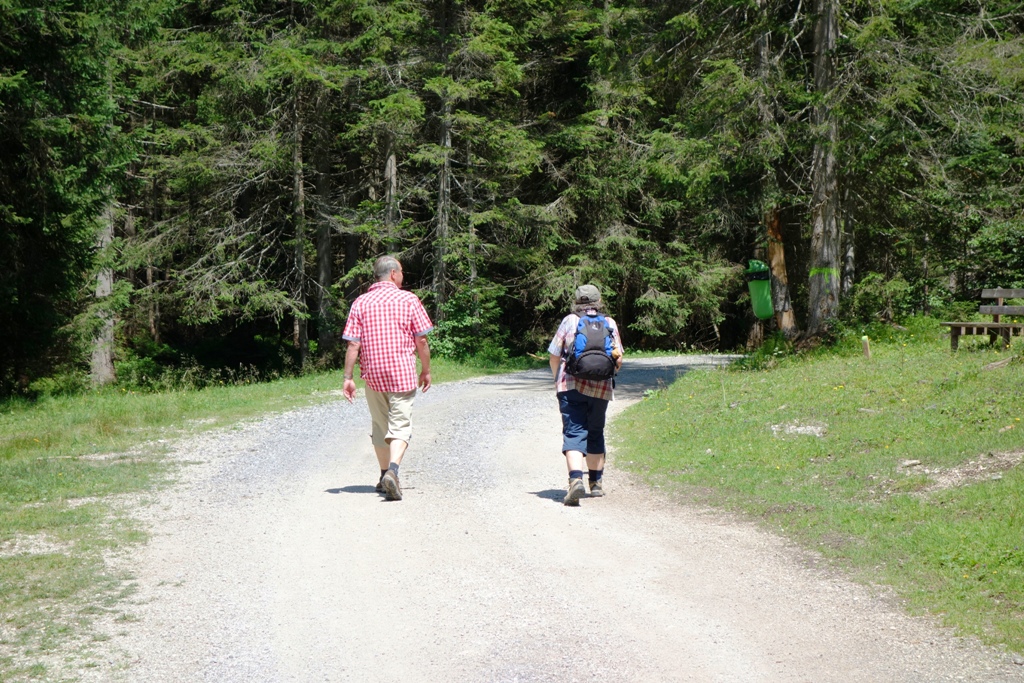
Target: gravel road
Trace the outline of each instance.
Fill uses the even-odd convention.
[[[416,399],[413,440],[402,468],[403,502],[387,502],[373,490],[378,472],[368,436],[369,419],[364,400],[330,402],[180,441],[172,455],[183,462],[177,484],[133,511],[153,532],[150,542],[118,560],[139,582],[127,610],[133,617],[109,622],[92,666],[76,672],[82,680],[193,683],[352,681],[528,681],[861,682],[1024,681],[1024,669],[1008,655],[953,636],[926,619],[907,617],[893,600],[818,565],[814,555],[744,522],[678,502],[632,479],[617,468],[613,451],[606,475],[607,496],[571,509],[560,504],[567,478],[560,449],[560,422],[548,372],[534,371],[436,386]],[[634,360],[622,371],[613,415],[641,397],[645,390],[700,365],[722,363],[721,356]]]

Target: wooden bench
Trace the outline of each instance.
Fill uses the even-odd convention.
[[[999,289],[982,289],[981,299],[996,299],[996,305],[980,305],[979,310],[980,314],[993,316],[993,322],[944,322],[940,324],[950,328],[951,342],[951,350],[956,351],[958,347],[959,337],[963,335],[981,335],[988,334],[992,344],[998,337],[1002,338],[1004,347],[1009,347],[1011,337],[1014,333],[1018,336],[1024,335],[1024,323],[1013,323],[1001,322],[1001,315],[1012,315],[1019,316],[1024,315],[1024,306],[1010,306],[1004,305],[1004,300],[1014,298],[1024,298],[1024,289]]]

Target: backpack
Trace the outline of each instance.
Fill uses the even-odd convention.
[[[616,368],[615,362],[612,356],[613,340],[612,333],[604,316],[599,314],[580,316],[572,347],[568,351],[566,362],[566,373],[580,379],[596,381],[607,380],[613,378]]]

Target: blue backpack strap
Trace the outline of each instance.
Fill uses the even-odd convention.
[[[571,349],[571,353],[575,354],[580,352],[583,350],[577,348],[580,339],[580,335],[584,334],[583,340],[585,345],[585,339],[584,328],[585,322],[588,316],[585,314],[583,315],[579,315],[576,327],[576,330],[573,336],[573,341]]]

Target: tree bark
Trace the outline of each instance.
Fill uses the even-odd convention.
[[[131,207],[127,207],[124,223],[124,235],[126,242],[133,243],[137,235],[137,231],[135,221],[135,215]],[[127,281],[131,283],[133,288],[137,285],[136,279],[137,277],[137,272],[134,266],[129,266],[126,271],[125,276]]]
[[[799,332],[792,307],[785,256],[783,237],[781,232],[780,217],[778,207],[772,205],[769,209],[764,218],[767,230],[767,256],[771,277],[771,285],[773,304],[777,326],[786,339],[794,339]]]
[[[344,238],[344,267],[346,275],[352,272],[359,264],[361,242],[360,237],[357,233],[347,233]],[[358,296],[359,290],[359,284],[355,279],[351,279],[345,287],[345,297],[349,304]]]
[[[321,217],[317,224],[316,238],[317,268],[316,306],[317,312],[318,351],[321,357],[331,358],[337,346],[337,331],[330,299],[330,289],[332,285],[332,267],[333,261],[331,231],[331,226],[326,217]],[[330,205],[330,165],[325,143],[321,144],[318,151],[316,191],[324,214]]]
[[[115,319],[110,311],[102,311],[98,314],[100,319],[99,329],[92,343],[91,366],[91,382],[94,387],[106,385],[117,381],[113,362],[114,348],[114,333]],[[97,251],[101,259],[106,259],[108,250],[113,240],[115,215],[114,207],[112,203],[104,213],[101,229],[97,241]],[[95,290],[95,299],[101,304],[112,294],[114,277],[113,268],[105,266],[98,271]]]
[[[818,99],[814,114],[817,141],[814,147],[812,170],[812,227],[809,284],[809,309],[808,332],[813,336],[822,336],[838,313],[840,277],[839,268],[839,229],[837,219],[837,173],[835,152],[838,139],[838,126],[831,106],[836,77],[835,50],[838,31],[838,0],[816,0],[817,17],[814,38],[815,49],[814,62],[815,89]]]
[[[385,193],[385,222],[388,244],[388,251],[393,254],[400,249],[401,242],[397,233],[397,226],[399,219],[397,158],[395,150],[395,143],[394,136],[388,133],[385,144],[385,167],[384,171]]]
[[[926,232],[923,237],[924,245],[922,260],[922,279],[924,284],[923,289],[923,294],[922,311],[924,315],[931,315],[930,301],[929,278],[930,277],[929,268],[928,253],[930,242],[929,236]]]
[[[438,179],[437,224],[434,243],[432,288],[435,298],[435,319],[438,323],[444,320],[444,306],[446,302],[448,286],[445,260],[447,256],[450,227],[451,195],[451,153],[452,103],[447,93],[442,96],[440,115],[440,129],[439,144],[442,150],[443,158]],[[441,59],[446,75],[451,69],[451,46],[449,42],[453,24],[453,3],[449,0],[442,0],[439,9],[439,31]]]
[[[451,150],[451,104],[446,99],[442,107],[440,145],[443,151],[444,157],[439,175],[437,226],[434,255],[433,274],[433,286],[436,302],[435,320],[440,321],[444,319],[443,307],[446,301],[447,285],[445,264],[450,230],[451,170],[450,158]]]
[[[159,299],[157,295],[159,287],[157,280],[157,271],[150,262],[146,269],[148,308],[148,320],[151,337],[155,344],[159,345],[161,338],[160,327],[161,327]],[[157,224],[161,217],[160,204],[160,195],[156,178],[154,177],[152,184],[151,205],[149,213],[151,224],[151,228]]]
[[[148,315],[149,330],[153,342],[158,345],[160,344],[160,312],[159,301],[156,297],[157,286],[155,282],[155,268],[151,265],[147,265],[146,272],[147,290],[149,294]]]
[[[843,261],[841,285],[841,294],[844,298],[850,295],[854,284],[855,276],[855,249],[853,224],[849,208],[848,189],[844,197],[842,214],[843,230]]]
[[[749,330],[745,348],[749,351],[752,351],[758,348],[763,344],[765,335],[765,323],[761,320],[756,320]]]
[[[479,292],[476,287],[476,281],[478,277],[477,252],[477,232],[474,222],[471,218],[468,222],[469,238],[468,249],[469,283],[472,294],[472,309],[473,323],[472,328],[474,335],[479,334],[481,313]],[[474,199],[473,178],[469,177],[465,182],[465,193],[466,205],[470,213],[474,213],[476,208]],[[467,142],[466,151],[466,168],[473,168],[472,153],[472,145]]]
[[[778,200],[781,194],[773,161],[768,159],[762,183],[762,216],[766,230],[767,244],[767,257],[771,278],[771,290],[776,323],[779,329],[788,340],[794,338],[798,333],[791,300],[783,237],[781,230]],[[776,126],[776,117],[768,95],[768,89],[772,80],[771,33],[766,31],[759,36],[759,61],[758,68],[761,87],[758,96],[759,117],[764,131],[772,131]],[[759,3],[763,12],[765,2]],[[760,334],[763,340],[763,329]]]
[[[299,89],[297,87],[293,103],[294,111],[293,184],[293,214],[295,245],[294,250],[294,267],[295,287],[293,296],[294,316],[293,341],[299,352],[300,368],[305,366],[308,352],[308,331],[307,320],[302,315],[306,308],[305,295],[305,264],[304,253],[306,224],[305,211],[305,195],[303,161],[303,134],[300,110],[301,106]]]

